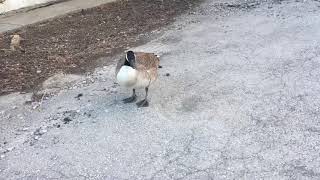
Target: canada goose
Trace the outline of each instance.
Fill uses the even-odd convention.
[[[150,104],[147,99],[148,97],[148,90],[150,85],[155,82],[158,76],[159,58],[158,56],[152,53],[139,52],[127,51],[125,58],[120,59],[117,65],[116,70],[116,78],[118,83],[122,86],[128,88],[132,88],[133,92],[132,96],[123,100],[124,103],[131,103],[136,101],[137,99],[136,93],[136,89],[140,89],[145,88],[145,99],[137,103],[137,107],[146,107]]]

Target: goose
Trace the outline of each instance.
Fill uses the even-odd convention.
[[[123,87],[132,89],[132,96],[128,98],[123,99],[123,103],[134,103],[137,99],[136,93],[136,89],[145,89],[145,98],[137,103],[136,103],[138,107],[149,107],[148,96],[148,91],[150,86],[157,80],[158,76],[158,69],[160,60],[158,56],[153,53],[139,52],[127,51],[125,57],[119,60],[116,69],[116,79],[118,84]]]

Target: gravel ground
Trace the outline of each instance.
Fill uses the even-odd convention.
[[[114,84],[114,73],[115,63],[96,69],[93,74],[83,76],[77,75],[59,75],[45,82],[46,91],[56,87],[57,91],[51,96],[43,96],[42,101],[26,103],[33,94],[13,94],[0,97],[0,179],[164,179],[320,179],[320,173],[320,122],[320,83],[320,30],[319,1],[231,1],[223,0],[215,1],[207,0],[198,8],[179,18],[158,38],[132,49],[154,52],[160,55],[162,68],[159,72],[159,79],[150,90],[150,108],[137,108],[135,104],[124,104],[120,101],[131,94],[130,90],[123,89]],[[139,91],[139,100],[145,95]]]

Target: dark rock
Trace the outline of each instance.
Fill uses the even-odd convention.
[[[48,131],[45,129],[40,128],[36,129],[36,130],[33,134],[36,136],[40,136],[46,133]]]
[[[67,124],[73,120],[68,117],[65,117],[63,120],[64,124]]]
[[[74,98],[78,98],[76,99],[80,100],[80,97],[84,96],[82,95],[84,94],[80,93]]]

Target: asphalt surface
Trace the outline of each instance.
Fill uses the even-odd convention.
[[[274,1],[270,2],[250,1],[243,2],[231,1],[212,1],[208,0],[198,10],[180,18],[157,39],[134,49],[155,52],[161,56],[160,79],[150,90],[150,107],[140,109],[134,104],[122,104],[121,99],[129,96],[132,91],[123,89],[114,84],[114,71],[115,65],[99,68],[92,75],[54,78],[46,82],[46,88],[65,87],[54,96],[42,99],[41,104],[33,103],[29,105],[22,104],[31,94],[5,96],[0,98],[1,142],[0,179],[203,179],[320,179],[320,83],[320,30],[319,1]],[[139,97],[143,98],[143,92],[139,92]]]

